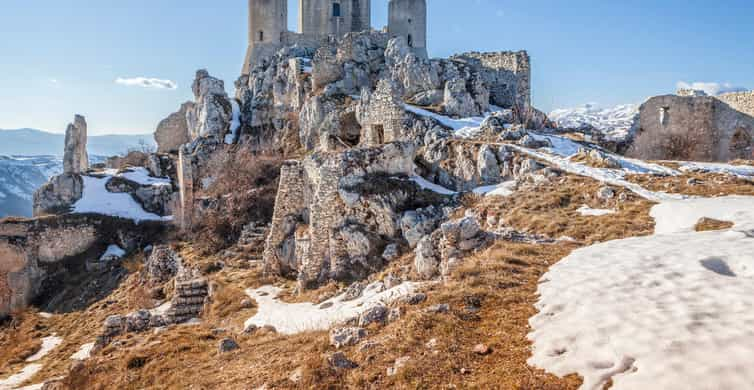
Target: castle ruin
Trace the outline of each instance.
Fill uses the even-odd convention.
[[[283,47],[296,45],[307,47],[317,48],[329,39],[339,39],[348,33],[367,31],[371,30],[371,0],[298,0],[298,29],[296,33],[287,29],[288,5],[286,0],[249,0],[249,10],[248,49],[241,74],[249,75],[251,69]],[[419,56],[427,58],[426,38],[427,22],[427,11],[426,0],[389,0],[389,22],[387,30],[391,38],[402,36]]]

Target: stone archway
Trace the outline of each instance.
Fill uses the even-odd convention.
[[[752,137],[747,130],[739,127],[731,139],[729,149],[730,159],[743,159],[748,160],[754,158],[754,154]]]

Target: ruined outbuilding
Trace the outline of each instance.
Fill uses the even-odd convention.
[[[629,153],[640,158],[651,159],[668,159],[706,161],[728,161],[738,159],[754,159],[754,92],[734,93],[717,96],[709,96],[699,91],[679,91],[678,95],[668,95],[653,97],[640,107],[639,127],[634,144]]]

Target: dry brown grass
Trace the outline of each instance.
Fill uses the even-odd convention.
[[[631,182],[639,184],[645,188],[653,191],[657,191],[694,196],[700,196],[711,197],[729,195],[754,195],[754,182],[739,178],[731,175],[707,173],[688,173],[683,175],[675,176],[662,177],[647,175],[630,175],[626,178]]]
[[[734,223],[729,221],[725,221],[717,220],[705,217],[700,219],[697,223],[694,228],[696,232],[712,231],[716,231],[729,229],[733,227]]]
[[[476,207],[481,213],[483,220],[490,216],[496,217],[506,225],[527,233],[542,235],[555,239],[565,237],[569,237],[586,244],[634,236],[652,234],[654,227],[654,222],[648,213],[653,204],[624,189],[614,188],[616,192],[615,198],[609,201],[602,201],[595,196],[602,185],[592,179],[568,176],[560,182],[553,182],[542,184],[528,190],[525,196],[513,196],[505,198],[486,198]],[[600,217],[590,216],[582,216],[577,210],[584,205],[595,208],[613,209],[617,213]],[[617,200],[622,192],[626,200]]]
[[[14,373],[23,367],[25,359],[31,356],[41,348],[42,343],[41,339],[50,334],[45,320],[34,311],[16,314],[6,325],[0,325],[0,353],[0,377],[5,377]]]

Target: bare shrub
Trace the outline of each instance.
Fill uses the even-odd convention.
[[[199,241],[206,244],[209,250],[219,250],[234,244],[240,236],[243,226],[251,222],[267,224],[271,221],[277,189],[279,173],[282,159],[278,154],[269,152],[255,152],[243,147],[218,150],[208,162],[206,171],[213,180],[209,187],[199,193],[199,197],[206,197],[217,201],[214,207],[204,212],[193,229]]]

